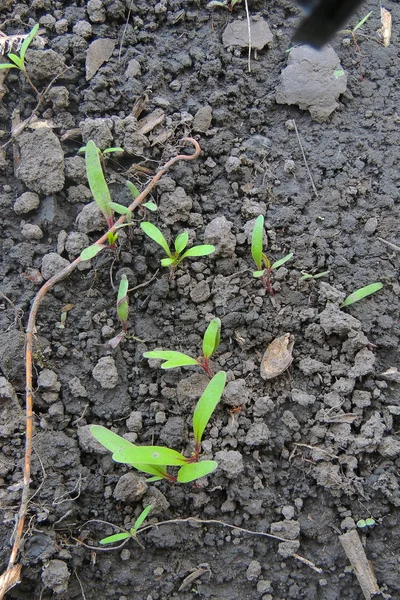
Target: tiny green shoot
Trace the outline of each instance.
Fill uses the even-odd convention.
[[[261,215],[257,217],[252,233],[251,252],[257,270],[253,272],[253,276],[261,279],[264,287],[273,298],[274,292],[272,286],[271,277],[272,271],[278,268],[293,258],[293,252],[287,255],[272,264],[263,251],[264,217]]]
[[[108,343],[112,348],[116,348],[122,340],[126,337],[127,333],[128,325],[128,316],[129,312],[128,299],[127,292],[128,294],[128,281],[127,276],[123,273],[120,283],[118,291],[117,300],[117,314],[121,323],[122,327],[122,331],[118,335],[111,339]]]
[[[354,46],[359,57],[360,78],[363,79],[362,64],[362,59],[363,59],[360,47],[357,40],[356,33],[365,23],[369,19],[373,12],[374,11],[370,11],[357,23],[353,29],[347,29],[339,31],[340,34],[350,35],[352,39]]]
[[[109,544],[122,541],[131,538],[135,539],[137,542],[137,534],[140,528],[151,510],[152,506],[148,505],[140,514],[136,520],[133,526],[129,531],[125,531],[120,533],[109,536],[100,540],[99,543],[103,545]]]
[[[378,291],[383,288],[383,283],[377,282],[368,285],[357,290],[348,296],[340,306],[340,309],[351,305]]]
[[[188,243],[188,233],[186,232],[180,233],[176,238],[174,244],[174,252],[172,252],[164,236],[158,227],[149,222],[143,222],[139,225],[146,235],[163,248],[168,257],[161,259],[161,265],[165,267],[169,267],[171,271],[171,278],[173,278],[176,267],[180,264],[182,260],[188,257],[197,257],[209,255],[215,251],[215,247],[211,245],[201,245],[192,247],[184,252],[185,249]]]
[[[305,271],[301,271],[302,275],[300,278],[300,281],[304,281],[315,280],[323,277],[329,274],[331,272],[328,270],[326,271],[314,274],[311,274]]]
[[[21,45],[20,52],[19,56],[13,53],[6,54],[8,59],[13,62],[8,63],[4,63],[0,64],[0,69],[7,69],[16,68],[22,71],[26,75],[25,55],[28,48],[33,39],[37,33],[40,24],[36,24],[25,38]]]
[[[94,425],[90,428],[93,437],[102,445],[113,453],[112,457],[115,462],[128,464],[140,471],[153,476],[147,481],[157,481],[165,479],[171,482],[186,483],[212,473],[217,467],[217,463],[212,460],[200,461],[201,440],[205,429],[222,395],[226,381],[226,373],[222,371],[214,376],[207,386],[196,406],[193,419],[193,429],[195,444],[195,449],[190,457],[186,457],[176,450],[159,446],[137,446],[102,426]],[[173,475],[168,472],[168,466],[179,467],[177,475]]]
[[[169,350],[156,350],[143,353],[144,358],[157,359],[165,361],[161,366],[163,369],[167,369],[193,365],[200,366],[211,379],[213,376],[213,372],[210,366],[210,359],[217,350],[220,342],[220,338],[221,322],[219,318],[213,318],[209,324],[205,332],[203,340],[203,356],[196,359],[183,353]]]
[[[368,527],[373,527],[376,525],[376,521],[371,517],[364,519],[360,519],[356,524],[358,528],[364,529]]]

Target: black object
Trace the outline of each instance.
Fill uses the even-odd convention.
[[[298,0],[298,4],[308,13],[295,34],[294,41],[308,44],[318,49],[329,41],[331,38],[349,18],[362,2],[362,0]]]

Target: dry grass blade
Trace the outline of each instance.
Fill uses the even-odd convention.
[[[22,568],[22,564],[18,564],[10,567],[0,576],[0,599],[3,599],[5,595],[9,590],[20,582],[20,573]]]
[[[358,533],[355,529],[339,536],[339,539],[344,551],[352,566],[365,598],[365,600],[371,600],[375,594],[379,594],[380,590],[374,573],[371,565],[366,555]]]
[[[383,40],[383,45],[387,48],[390,44],[392,28],[392,13],[385,8],[381,6],[381,20],[382,26],[379,32],[382,36]]]

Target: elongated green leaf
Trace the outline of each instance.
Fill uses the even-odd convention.
[[[195,246],[191,248],[190,248],[180,257],[179,262],[181,262],[184,258],[188,257],[192,257],[203,256],[209,255],[215,251],[215,247],[212,245],[198,245],[200,246]]]
[[[225,386],[226,378],[226,373],[222,370],[212,378],[198,402],[195,408],[193,419],[193,426],[194,436],[196,444],[200,444],[202,436],[212,414],[222,395]]]
[[[281,259],[273,263],[271,267],[270,266],[271,270],[276,269],[283,265],[284,264],[288,261],[292,259],[294,255],[292,252]]]
[[[24,40],[21,46],[20,52],[20,56],[22,60],[24,60],[25,54],[31,42],[35,36],[39,28],[39,24],[36,24],[32,29],[28,35]]]
[[[194,365],[198,365],[198,361],[191,357],[180,352],[165,350],[153,350],[155,351],[146,352],[142,355],[146,358],[160,359],[166,361],[160,366],[165,369],[182,366]]]
[[[0,65],[0,69],[4,69],[19,68],[15,65],[10,63],[3,63],[1,64]]]
[[[141,464],[132,464],[131,466],[138,470],[147,474],[155,475],[155,478],[151,480],[158,481],[157,480],[168,479],[168,475],[166,467],[161,465],[149,465],[139,463]],[[150,481],[150,479],[146,480]]]
[[[167,242],[165,238],[162,233],[156,226],[149,222],[142,222],[140,225],[141,229],[143,230],[145,234],[162,247],[170,258],[173,258],[171,251]]]
[[[210,321],[208,326],[204,335],[203,342],[203,354],[205,358],[209,358],[215,353],[218,348],[220,342],[220,338],[221,322],[219,318],[215,318]]]
[[[165,258],[160,261],[160,262],[163,267],[168,267],[176,263],[176,260],[173,258]]]
[[[148,506],[144,508],[144,509],[136,520],[133,527],[134,530],[137,531],[147,517],[152,508],[152,505],[148,505]]]
[[[126,539],[130,537],[132,537],[130,533],[126,532],[122,533],[120,533],[109,536],[100,540],[99,543],[103,545],[118,542]]]
[[[89,260],[93,258],[100,252],[105,248],[105,246],[100,244],[95,244],[86,248],[81,252],[80,257],[82,261],[84,261]]]
[[[120,282],[117,299],[117,313],[119,318],[122,323],[126,323],[128,319],[128,314],[129,310],[127,294],[128,290],[128,282],[127,275],[123,274]]]
[[[116,212],[119,214],[124,215],[131,215],[131,211],[125,206],[117,203],[111,202],[110,202],[109,206]]]
[[[188,232],[185,231],[177,236],[175,240],[174,247],[175,245],[175,250],[177,254],[181,254],[184,249],[186,248],[188,241]]]
[[[126,185],[130,191],[134,199],[136,199],[140,194],[139,190],[137,188],[132,182],[128,181],[125,181]]]
[[[146,465],[179,466],[186,463],[187,459],[181,454],[175,450],[159,446],[134,446],[132,443],[131,448],[126,448],[119,451],[113,455],[113,459],[117,462],[135,465],[140,468],[140,464]]]
[[[106,219],[112,218],[113,212],[110,206],[111,200],[110,192],[105,179],[100,159],[99,150],[93,141],[89,140],[86,146],[85,155],[87,178],[94,199],[96,203]]]
[[[90,432],[97,441],[107,449],[114,453],[119,452],[125,449],[129,449],[132,447],[136,447],[132,443],[104,427],[96,425],[92,425],[90,428]]]
[[[147,483],[160,481],[165,478],[164,477],[158,476],[154,476],[147,479],[146,480]],[[166,479],[168,479],[167,477]]]
[[[194,463],[190,463],[180,468],[178,472],[177,479],[178,483],[187,483],[197,479],[205,476],[213,472],[217,468],[218,464],[216,461],[210,460],[206,460],[200,462]]]
[[[124,149],[120,147],[109,147],[111,148],[107,148],[101,152],[104,154],[111,153],[123,153],[124,151]]]
[[[263,276],[265,274],[265,270],[261,270],[259,271],[255,271],[252,273],[254,278],[255,277],[258,278]]]
[[[372,294],[378,291],[383,288],[383,283],[379,282],[376,282],[359,289],[349,295],[341,305],[341,308],[348,306],[355,303]]]
[[[262,270],[262,261],[263,241],[264,221],[264,217],[261,215],[257,217],[252,233],[251,252],[254,262],[258,270]]]
[[[371,11],[363,17],[357,24],[354,28],[353,31],[354,32],[358,30],[369,18],[372,15],[373,11]]]
[[[153,202],[150,201],[145,203],[144,202],[143,206],[152,212],[156,212],[158,209],[157,205]]]
[[[6,56],[21,70],[23,70],[23,60],[18,56],[12,53],[10,53]]]

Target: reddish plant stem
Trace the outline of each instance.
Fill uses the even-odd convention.
[[[45,295],[53,286],[71,273],[81,261],[80,256],[65,268],[58,272],[41,287],[35,297],[30,311],[26,333],[25,358],[26,368],[26,430],[23,484],[20,507],[13,545],[10,556],[7,571],[0,577],[0,600],[2,600],[9,589],[8,581],[16,561],[21,542],[29,499],[29,487],[31,471],[31,461],[33,430],[33,386],[32,382],[33,360],[33,350],[34,336],[36,329],[36,318],[41,303]],[[200,153],[200,147],[197,141],[192,138],[183,138],[183,141],[193,144],[195,152],[189,155],[180,154],[169,160],[160,170],[139,196],[134,200],[128,208],[131,213],[142,203],[156,185],[159,180],[168,170],[172,165],[181,160],[189,161],[198,157]],[[108,235],[115,232],[117,227],[125,221],[127,215],[122,215],[105,234],[96,241],[94,245],[103,245],[107,240]]]

